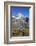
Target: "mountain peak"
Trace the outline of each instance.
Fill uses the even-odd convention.
[[[18,17],[25,16],[21,13],[19,13],[15,16],[20,16]]]
[[[21,19],[19,18],[23,17],[25,16],[21,13],[19,13],[16,15],[16,19]]]

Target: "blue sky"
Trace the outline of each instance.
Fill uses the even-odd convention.
[[[11,15],[15,16],[19,13],[23,14],[25,16],[29,16],[29,8],[27,7],[11,7],[10,12]]]

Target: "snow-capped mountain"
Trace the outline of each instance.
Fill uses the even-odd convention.
[[[20,13],[19,12],[16,16],[16,19],[19,19],[24,17],[24,15]]]
[[[15,16],[12,16],[12,21],[13,29],[15,27],[19,29],[21,29],[25,27],[25,25],[28,25],[28,20],[29,20],[27,16],[26,18],[23,14],[19,13]]]
[[[24,14],[19,13],[15,16],[12,16],[12,18],[19,19],[23,19],[21,18],[25,19],[29,17],[27,16],[22,15]]]
[[[11,17],[17,19],[24,18],[24,15],[20,13],[19,13],[15,16],[13,16]]]

